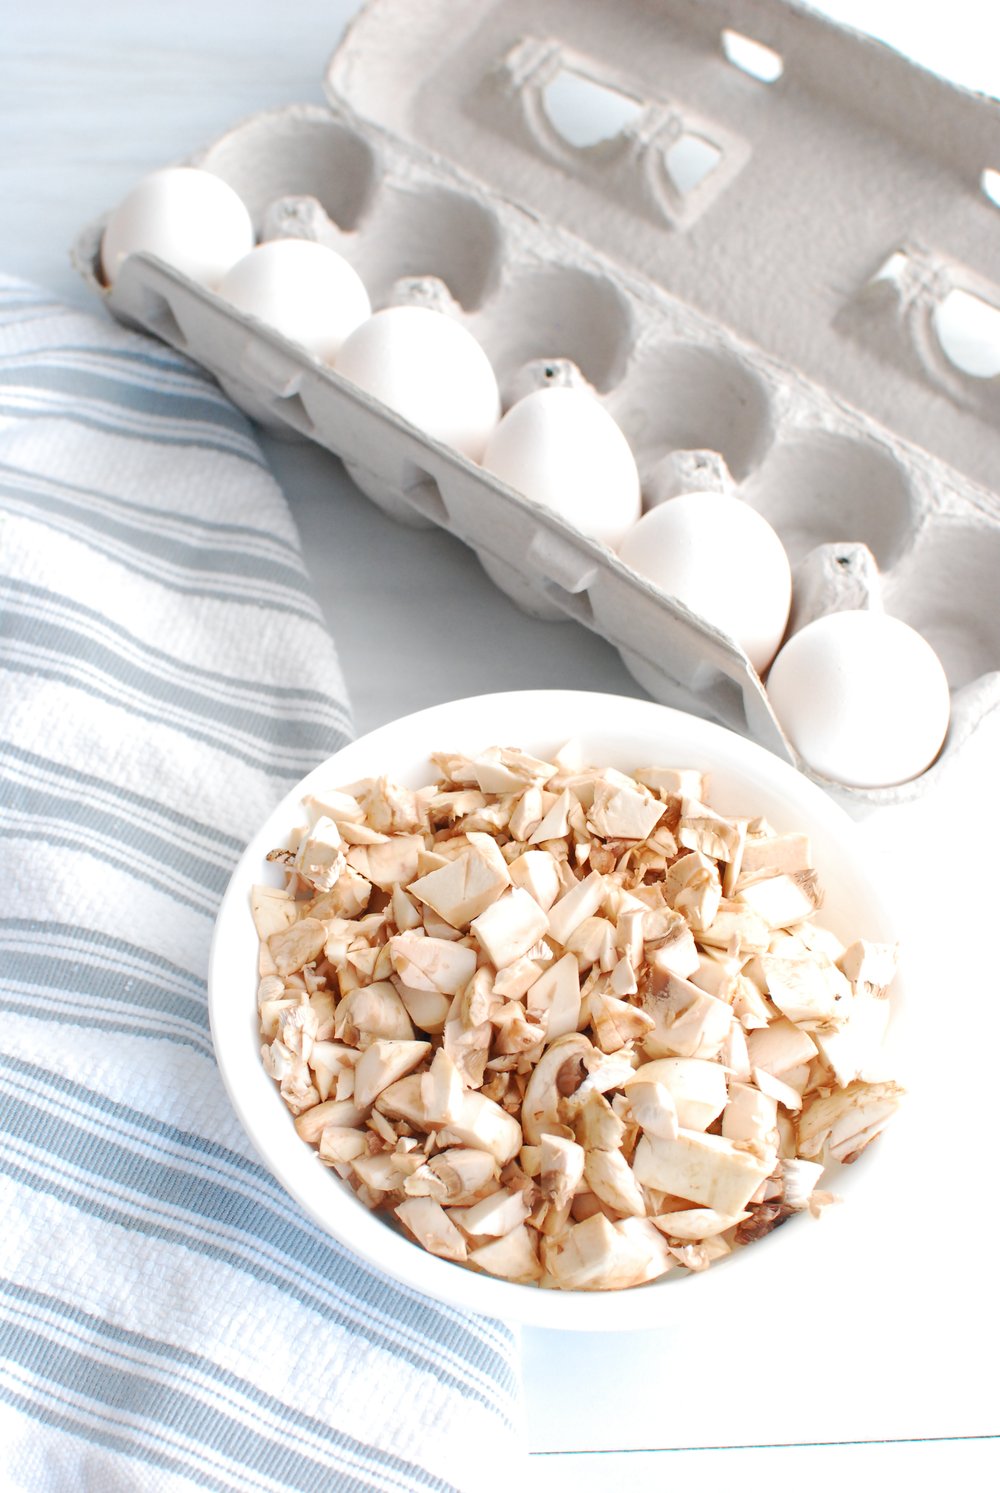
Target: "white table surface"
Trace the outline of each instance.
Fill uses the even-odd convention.
[[[909,1124],[927,1153],[926,1186],[918,1196],[891,1189],[872,1206],[870,1247],[853,1250],[824,1278],[790,1280],[787,1301],[744,1299],[725,1316],[681,1321],[670,1330],[599,1337],[528,1331],[523,1344],[527,1417],[537,1489],[661,1488],[672,1476],[698,1480],[697,1487],[754,1489],[803,1478],[818,1489],[889,1475],[905,1487],[946,1477],[965,1490],[999,1485],[997,1178],[992,1091],[998,1042],[996,959],[982,959],[995,939],[998,719],[982,727],[959,769],[923,802],[868,815],[859,830],[898,897],[901,931],[912,953],[908,997],[919,1032],[914,1070],[920,1081]],[[0,268],[32,278],[82,306],[90,298],[69,267],[68,248],[80,226],[116,201],[139,176],[204,144],[247,113],[293,101],[320,102],[322,67],[355,3],[282,0],[281,4],[104,0],[98,7],[50,1],[7,6],[0,35]],[[317,591],[338,643],[359,732],[424,705],[492,689],[556,686],[640,694],[612,648],[574,624],[528,619],[488,583],[467,550],[446,535],[396,527],[355,490],[335,458],[317,449],[264,441],[297,519]],[[954,0],[946,7],[873,0],[829,0],[821,9],[874,30],[959,82],[1000,93],[1000,49],[983,0]],[[434,594],[450,596],[448,609],[427,607]]]

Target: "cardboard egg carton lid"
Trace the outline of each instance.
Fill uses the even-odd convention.
[[[585,0],[424,1],[417,12],[403,0],[368,0],[334,53],[325,76],[328,98],[371,130],[417,143],[543,219],[568,229],[616,263],[640,274],[991,490],[1000,490],[1000,377],[970,377],[950,360],[934,330],[938,308],[954,290],[1000,308],[1000,105],[921,70],[883,45],[784,0],[629,0],[613,5]],[[583,110],[613,133],[586,137]]]
[[[889,789],[847,789],[812,774],[851,808],[916,796],[953,763],[983,716],[1000,702],[1000,623],[988,625],[1000,548],[1000,379],[957,367],[940,336],[939,316],[955,292],[988,309],[1000,303],[987,271],[1000,236],[1000,106],[923,73],[883,47],[780,0],[630,0],[613,7],[590,0],[367,1],[333,55],[325,75],[329,110],[296,104],[247,119],[195,157],[242,193],[261,236],[311,236],[332,244],[359,270],[377,306],[391,300],[400,275],[439,275],[456,297],[455,311],[488,351],[508,398],[539,360],[574,359],[631,441],[649,497],[730,482],[776,526],[797,569],[793,629],[823,610],[880,604],[921,630],[942,656],[954,695],[950,733],[935,765],[915,781]],[[475,550],[488,574],[529,612],[576,619],[608,639],[653,698],[717,718],[795,762],[759,679],[739,647],[573,528],[421,432],[287,340],[148,254],[131,255],[110,290],[99,279],[100,220],[80,234],[75,263],[113,313],[188,351],[251,415],[335,450],[365,492],[395,518],[445,527]]]

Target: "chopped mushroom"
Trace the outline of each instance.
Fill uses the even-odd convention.
[[[562,1208],[570,1202],[583,1177],[585,1157],[584,1149],[577,1142],[562,1136],[545,1133],[540,1138],[539,1185],[543,1194],[557,1209]]]
[[[464,987],[473,976],[476,966],[476,956],[473,950],[446,940],[427,937],[415,931],[397,935],[389,940],[389,944],[393,966],[401,981],[410,989],[434,991],[443,994],[453,995]]]
[[[500,1237],[508,1234],[514,1229],[525,1222],[531,1210],[524,1192],[503,1188],[468,1206],[452,1206],[448,1216],[470,1237]]]
[[[826,1095],[819,1095],[804,1105],[798,1126],[799,1152],[806,1160],[819,1156],[825,1148],[832,1159],[843,1162],[852,1162],[881,1131],[898,1108],[904,1092],[898,1085],[890,1081],[873,1084],[854,1082],[845,1089]]]
[[[878,944],[863,940],[857,940],[842,953],[837,962],[841,971],[850,982],[857,996],[885,997],[895,975],[899,951],[895,945]]]
[[[522,1224],[503,1237],[471,1250],[469,1254],[469,1261],[486,1272],[517,1282],[537,1281],[543,1272],[529,1230]]]
[[[719,1063],[697,1058],[666,1058],[643,1063],[623,1085],[626,1094],[636,1084],[652,1083],[661,1085],[671,1094],[679,1126],[692,1130],[705,1130],[722,1112],[727,1102],[726,1072]]]
[[[439,1204],[428,1197],[409,1197],[395,1206],[395,1214],[414,1236],[429,1252],[450,1260],[465,1261],[469,1255],[466,1242],[446,1211]]]
[[[585,1152],[584,1177],[592,1192],[620,1214],[642,1217],[647,1213],[642,1190],[632,1170],[621,1151],[592,1149]]]
[[[523,888],[515,887],[507,892],[471,922],[471,929],[483,950],[496,969],[500,970],[527,953],[547,930],[548,922],[545,912]]]
[[[819,1186],[827,1162],[851,1162],[882,1129],[903,1098],[881,1065],[897,949],[858,937],[846,944],[816,920],[823,899],[807,835],[777,832],[760,817],[723,817],[706,803],[706,780],[696,769],[592,767],[575,744],[544,760],[511,747],[435,755],[439,779],[416,790],[379,776],[323,791],[305,802],[305,825],[268,859],[288,885],[254,887],[250,906],[259,943],[257,1001],[264,1063],[306,1144],[370,1207],[391,1212],[421,1246],[447,1260],[515,1282],[560,1289],[626,1289],[680,1267],[697,1272],[807,1210],[815,1216],[834,1198]]]
[[[681,1129],[676,1138],[670,1140],[644,1135],[638,1143],[634,1163],[635,1176],[644,1185],[729,1214],[742,1211],[773,1166],[774,1157],[761,1159],[724,1137]]]
[[[355,1067],[354,1101],[362,1108],[369,1106],[383,1090],[418,1067],[431,1050],[430,1042],[378,1039],[365,1049]]]
[[[410,883],[407,892],[432,908],[447,922],[456,928],[466,930],[470,923],[496,901],[510,884],[510,877],[502,857],[498,860],[486,856],[477,846],[471,846],[454,860]]]

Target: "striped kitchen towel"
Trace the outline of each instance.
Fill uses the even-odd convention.
[[[138,1493],[142,1490],[483,1490],[520,1483],[517,1341],[508,1327],[437,1306],[365,1267],[311,1224],[254,1158],[231,1111],[214,1064],[206,1017],[205,971],[215,908],[245,839],[296,779],[347,739],[350,722],[334,648],[310,593],[292,521],[247,423],[206,376],[170,350],[98,316],[67,310],[33,287],[0,277],[0,928],[0,1485],[5,1489]]]

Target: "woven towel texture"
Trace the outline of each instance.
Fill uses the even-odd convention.
[[[251,1153],[217,1077],[207,1025],[204,976],[215,909],[244,841],[293,782],[348,738],[351,724],[334,648],[309,589],[292,520],[247,423],[208,378],[175,353],[101,317],[60,308],[38,289],[0,278],[0,1142],[0,1483],[13,1489],[139,1493],[143,1490],[486,1490],[519,1482],[517,1339],[506,1326],[438,1307],[367,1269],[308,1222]]]

